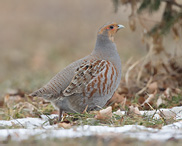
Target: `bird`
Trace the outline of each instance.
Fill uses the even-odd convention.
[[[114,36],[118,30],[124,28],[124,26],[114,22],[108,23],[102,26],[97,33],[97,37],[95,46],[91,54],[70,64],[61,71],[54,76],[50,81],[41,88],[28,95],[34,97],[41,97],[51,102],[55,108],[59,110],[59,120],[63,119],[62,118],[62,112],[75,113],[81,113],[86,110],[86,111],[99,110],[104,107],[108,100],[112,97],[119,85],[121,78],[121,62],[120,57],[117,51],[116,45],[114,41]]]

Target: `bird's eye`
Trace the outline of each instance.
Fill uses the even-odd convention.
[[[110,25],[110,29],[113,29],[115,27],[111,26]]]

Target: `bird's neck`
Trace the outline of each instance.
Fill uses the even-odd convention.
[[[98,34],[96,44],[94,49],[91,55],[95,57],[93,58],[107,60],[113,63],[116,67],[116,68],[120,69],[121,67],[121,62],[119,54],[118,55],[117,49],[115,43],[110,40],[107,36],[99,36]],[[121,72],[121,70],[118,71]]]
[[[94,49],[92,53],[92,54],[102,58],[111,58],[117,54],[118,54],[117,51],[115,43],[110,40],[108,36],[104,35],[98,35],[97,38],[96,44]]]

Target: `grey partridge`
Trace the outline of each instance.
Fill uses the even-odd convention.
[[[120,29],[124,27],[123,25],[119,25],[116,23],[112,23],[104,25],[100,28],[97,35],[97,39],[95,47],[92,53],[89,55],[72,63],[69,65],[55,76],[44,86],[38,90],[29,95],[32,96],[42,97],[47,100],[51,101],[54,106],[59,109],[59,119],[61,119],[62,111],[69,112],[78,112],[80,113],[87,109],[87,111],[94,110],[98,110],[103,107],[112,96],[117,88],[120,82],[121,78],[121,62],[119,54],[118,54],[116,46],[114,42],[114,36],[116,32]]]

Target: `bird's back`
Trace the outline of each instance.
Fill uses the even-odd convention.
[[[60,96],[62,93],[67,87],[71,81],[75,73],[76,68],[77,68],[86,60],[88,60],[92,58],[93,57],[89,55],[81,59],[74,62],[69,65],[63,70],[58,73],[45,85],[41,88],[34,92],[29,95],[32,96],[42,97],[46,99],[53,99]]]

